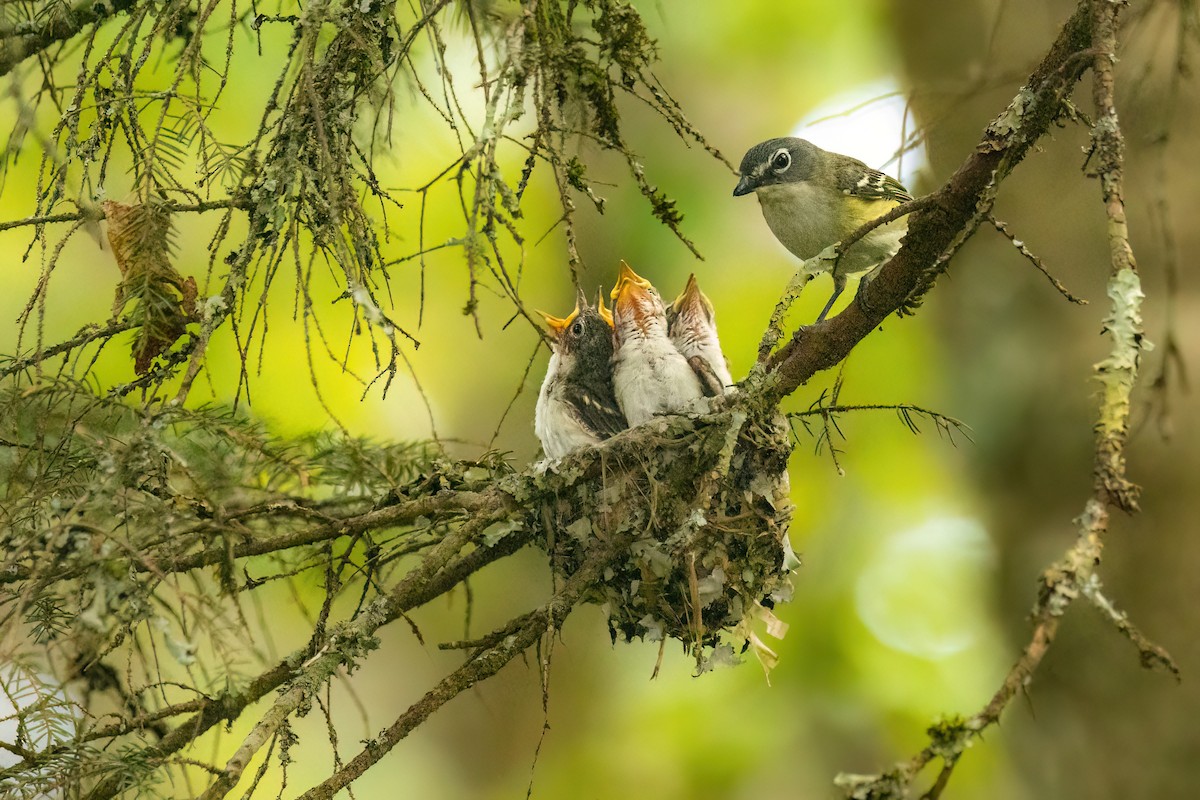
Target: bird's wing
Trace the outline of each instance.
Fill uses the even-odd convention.
[[[629,427],[625,418],[611,393],[604,393],[582,384],[571,383],[564,387],[564,398],[582,425],[588,430],[593,432],[601,439],[606,439]]]
[[[693,355],[687,359],[689,364],[699,381],[704,397],[717,397],[724,394],[724,386],[722,382],[717,376],[708,361],[700,355]]]
[[[899,203],[907,202],[913,199],[911,195],[898,180],[882,172],[871,168],[855,160],[850,159],[836,168],[836,182],[838,189],[845,194],[867,200],[884,200]]]

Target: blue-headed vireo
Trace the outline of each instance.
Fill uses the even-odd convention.
[[[826,151],[801,138],[781,137],[758,143],[745,154],[740,166],[740,179],[733,193],[735,197],[756,192],[766,222],[777,239],[798,258],[808,260],[844,238],[864,224],[880,217],[899,204],[913,199],[906,189],[895,179],[851,157]],[[875,269],[895,253],[908,225],[903,217],[874,229],[843,254],[833,269],[834,292],[816,321],[823,321],[846,284],[848,275]],[[829,261],[821,261],[813,273],[829,270]]]

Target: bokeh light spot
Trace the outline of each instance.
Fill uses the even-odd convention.
[[[911,190],[919,172],[927,165],[924,143],[914,137],[920,128],[909,107],[907,98],[895,78],[886,79],[859,85],[831,97],[804,117],[794,128],[793,135],[806,139],[824,149],[851,156],[896,177]],[[911,149],[903,149],[906,139],[913,140]]]
[[[875,637],[890,647],[925,658],[941,660],[971,646],[988,624],[985,589],[994,561],[994,546],[981,524],[973,519],[958,517],[936,517],[919,526],[889,536],[874,552],[856,581],[856,604],[858,615]]]

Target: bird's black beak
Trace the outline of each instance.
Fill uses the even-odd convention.
[[[742,175],[737,185],[733,191],[733,197],[742,196],[751,192],[756,188],[752,179],[748,176]]]

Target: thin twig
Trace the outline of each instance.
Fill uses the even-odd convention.
[[[1088,301],[1078,297],[1070,292],[1065,285],[1049,272],[1043,261],[1027,247],[1023,241],[1018,239],[1011,233],[1006,224],[989,214],[986,219],[1003,235],[1011,242],[1021,255],[1038,269],[1064,298],[1073,303],[1080,305],[1087,305]]]

